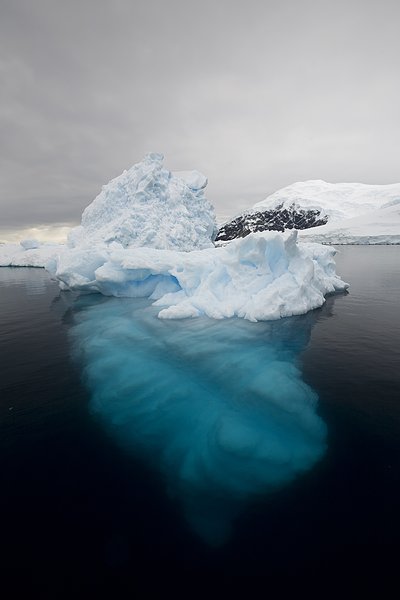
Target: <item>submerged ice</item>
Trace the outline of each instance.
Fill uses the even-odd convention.
[[[74,352],[83,367],[87,384],[91,392],[91,407],[125,449],[141,456],[162,474],[169,493],[181,506],[190,528],[209,544],[221,544],[228,538],[233,522],[250,499],[280,488],[311,468],[325,452],[326,427],[316,412],[317,396],[302,379],[297,363],[298,354],[307,343],[315,317],[313,313],[301,317],[266,323],[250,323],[243,320],[217,321],[206,318],[174,322],[157,319],[155,309],[145,300],[139,300],[80,296],[73,309],[75,324],[72,330]]]

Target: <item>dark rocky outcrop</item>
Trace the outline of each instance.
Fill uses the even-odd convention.
[[[289,208],[284,208],[281,203],[276,208],[268,210],[263,210],[250,213],[246,213],[237,217],[220,228],[215,241],[229,241],[238,238],[245,237],[251,233],[269,230],[280,231],[287,229],[305,229],[326,224],[328,220],[328,216],[321,216],[320,210],[302,209],[293,203]]]

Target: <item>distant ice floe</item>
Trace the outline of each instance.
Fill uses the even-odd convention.
[[[0,267],[33,267],[44,268],[50,260],[55,260],[59,253],[65,250],[65,246],[49,243],[42,243],[36,240],[24,240],[19,243],[0,244]]]

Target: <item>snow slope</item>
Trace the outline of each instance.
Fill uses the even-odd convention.
[[[400,199],[398,203],[375,210],[363,215],[339,221],[335,221],[326,225],[301,231],[300,236],[301,240],[327,244],[400,244]]]

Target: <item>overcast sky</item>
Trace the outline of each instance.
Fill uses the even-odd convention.
[[[83,208],[97,195],[102,184],[140,160],[147,151],[164,152],[166,167],[172,170],[197,168],[209,177],[208,196],[220,214],[233,215],[279,188],[298,180],[359,181],[370,183],[400,182],[400,69],[399,0],[109,0],[0,0],[0,230],[45,224],[78,222]]]

